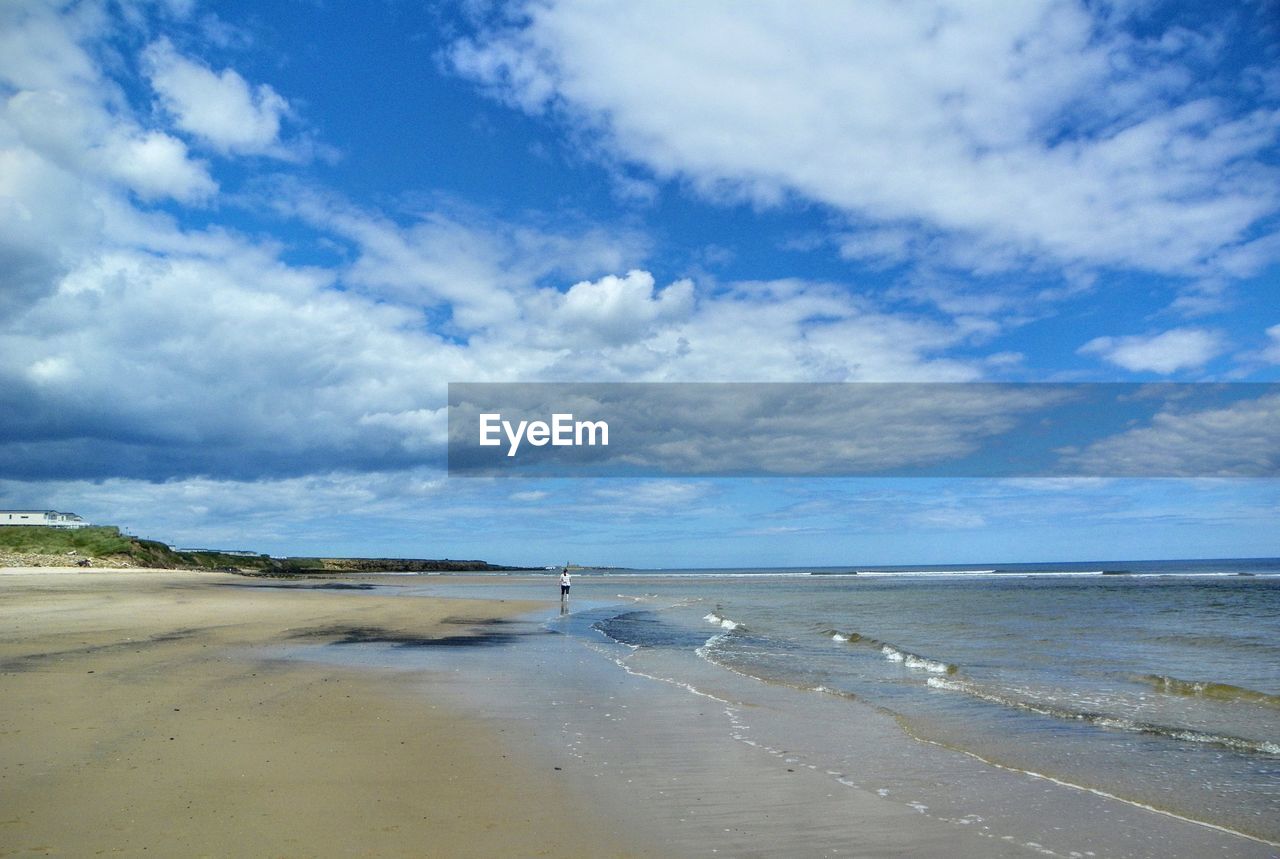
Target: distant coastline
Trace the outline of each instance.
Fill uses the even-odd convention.
[[[8,526],[0,529],[0,567],[29,567],[78,566],[117,569],[146,567],[163,569],[203,571],[213,570],[247,575],[281,577],[350,573],[502,571],[541,571],[537,568],[493,564],[479,559],[447,559],[296,557],[279,558],[245,551],[193,550],[175,549],[159,541],[147,540],[123,533],[116,526],[97,526],[66,530],[37,526]]]

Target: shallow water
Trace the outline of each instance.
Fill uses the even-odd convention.
[[[909,734],[1011,768],[1043,775],[1272,841],[1280,841],[1280,578],[1264,575],[1105,576],[972,574],[963,576],[793,577],[649,580],[649,604],[599,622],[599,631],[644,650],[691,650],[710,664],[795,690],[792,703],[799,720],[817,695],[854,697],[893,714]]]
[[[672,855],[880,854],[911,844],[916,855],[1270,856],[1280,838],[1280,578],[1261,575],[1132,576],[1003,574],[818,576],[730,571],[717,575],[578,575],[565,615],[549,608],[506,648],[408,650],[345,645],[344,658],[448,673],[458,681],[449,688],[468,707],[532,725],[549,760],[572,761],[564,777],[592,780],[593,794],[649,824],[669,827]],[[496,577],[476,583],[437,578],[402,592],[526,599],[553,588],[541,581]]]

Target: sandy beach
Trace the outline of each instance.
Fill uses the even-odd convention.
[[[816,833],[865,855],[945,854],[951,832],[858,792],[840,794],[722,735],[718,710],[582,655],[566,636],[545,636],[554,652],[508,663],[513,638],[539,626],[511,621],[520,614],[554,613],[554,605],[524,597],[541,594],[541,582],[450,577],[444,587],[480,597],[404,595],[416,579],[379,580],[391,592],[372,592],[353,578],[282,581],[225,574],[158,570],[100,571],[49,567],[0,569],[0,856],[74,855],[269,856],[779,856],[799,833]],[[627,749],[587,751],[589,737]],[[624,726],[609,710],[617,705],[636,720]]]
[[[336,856],[624,856],[645,854],[584,812],[521,756],[522,742],[514,729],[450,710],[422,695],[424,677],[270,659],[271,647],[298,640],[323,641],[342,629],[422,641],[486,636],[500,619],[530,608],[522,602],[390,598],[333,589],[261,587],[240,576],[187,572],[6,569],[0,585],[0,855]]]
[[[895,716],[840,695],[814,694],[721,669],[690,649],[716,633],[699,598],[688,607],[692,625],[682,646],[630,648],[599,633],[599,618],[633,618],[650,637],[662,628],[644,607],[665,605],[651,590],[695,587],[683,581],[578,580],[569,603],[552,602],[553,581],[539,576],[391,576],[276,579],[198,572],[8,567],[0,578],[0,856],[638,856],[934,856],[955,859],[1049,855],[1272,856],[1274,844],[1180,818],[913,739]]]

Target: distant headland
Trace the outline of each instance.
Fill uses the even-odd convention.
[[[534,568],[499,565],[473,559],[335,558],[321,557],[277,557],[253,552],[206,549],[178,549],[158,541],[142,539],[122,532],[115,526],[50,527],[43,525],[8,525],[0,528],[0,567],[31,566],[76,566],[110,568],[128,568],[139,567],[184,570],[214,570],[260,576],[293,576],[353,573],[482,571],[487,572],[541,570]]]

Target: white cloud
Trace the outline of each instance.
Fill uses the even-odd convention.
[[[548,287],[531,294],[522,305],[522,316],[507,326],[496,326],[470,338],[471,354],[487,373],[468,381],[522,379],[648,381],[854,381],[971,380],[981,375],[977,363],[945,358],[941,354],[965,338],[957,327],[885,311],[841,286],[798,279],[718,284],[712,289],[695,289],[680,280],[657,291],[650,272],[637,270],[622,278],[614,276],[578,287],[582,295],[572,307],[564,294]],[[631,329],[623,325],[626,312],[637,313]]]
[[[1077,492],[1087,493],[1110,487],[1113,482],[1113,478],[1101,477],[1041,477],[1039,478],[1012,478],[1001,480],[1000,485],[1007,486],[1014,489],[1022,489],[1034,491],[1072,493]]]
[[[157,131],[146,131],[129,121],[114,120],[98,105],[77,101],[63,92],[22,90],[10,97],[4,106],[3,118],[27,150],[37,153],[62,168],[118,182],[147,199],[169,197],[186,202],[199,201],[218,189],[203,163],[190,159],[185,144],[170,135]]]
[[[954,506],[922,511],[912,517],[912,522],[916,527],[928,530],[961,530],[986,528],[989,524],[983,513],[970,507],[964,508]]]
[[[273,185],[272,205],[343,249],[327,268],[285,263],[286,247],[222,226],[217,206],[202,211],[203,229],[184,229],[182,216],[151,204],[203,205],[219,191],[208,164],[191,156],[186,143],[134,113],[119,86],[95,61],[94,47],[118,25],[86,5],[65,16],[36,4],[5,9],[0,62],[0,262],[4,275],[0,321],[0,408],[9,416],[3,453],[30,477],[267,478],[324,471],[415,468],[438,460],[445,436],[444,387],[448,381],[575,379],[721,380],[966,379],[980,375],[981,363],[946,359],[942,353],[968,336],[965,328],[887,311],[844,285],[800,280],[659,283],[642,264],[650,240],[633,230],[603,228],[561,218],[553,227],[532,218],[505,220],[453,206],[394,214],[365,209],[297,183]],[[280,127],[288,107],[270,88],[253,88],[232,70],[215,73],[160,41],[149,47],[147,70],[180,127],[220,151],[283,154]]]
[[[100,75],[96,64],[79,44],[106,26],[106,13],[98,4],[84,3],[60,10],[56,4],[40,2],[11,2],[0,5],[0,78],[16,89],[80,91],[100,85]]]
[[[1263,360],[1273,364],[1280,364],[1280,323],[1265,330],[1270,342],[1262,354]]]
[[[4,272],[0,321],[0,407],[9,417],[4,453],[30,476],[181,477],[266,478],[323,471],[415,468],[438,459],[445,435],[444,386],[450,380],[933,380],[978,378],[983,362],[946,358],[945,351],[974,337],[977,328],[892,311],[843,284],[794,279],[727,282],[681,280],[661,284],[643,265],[651,241],[638,232],[559,219],[553,226],[532,216],[506,219],[449,206],[393,213],[361,208],[336,196],[283,182],[271,186],[277,215],[298,220],[339,250],[338,261],[322,268],[285,262],[286,247],[227,228],[217,205],[200,212],[203,229],[183,228],[182,205],[203,205],[219,191],[208,163],[192,157],[185,142],[133,113],[119,86],[94,60],[96,41],[111,36],[115,24],[86,4],[61,17],[39,4],[1,10],[0,65],[0,271]],[[280,154],[287,107],[272,90],[252,87],[233,71],[216,73],[157,41],[149,50],[149,72],[181,127],[220,151]]]
[[[54,280],[72,258],[91,247],[101,228],[101,214],[86,200],[80,180],[24,148],[0,148],[0,270],[3,274],[3,287],[0,292],[0,317],[10,314],[51,289]]]
[[[214,193],[218,188],[202,165],[189,159],[185,144],[170,135],[154,131],[121,140],[111,140],[101,153],[105,169],[145,198],[173,197],[181,201],[199,200]]]
[[[1170,408],[1155,415],[1149,425],[1126,431],[1092,444],[1079,452],[1067,452],[1063,457],[1064,464],[1088,474],[1154,476],[1258,476],[1275,477],[1280,468],[1280,394],[1264,394],[1224,406],[1183,412]]]
[[[840,209],[860,224],[922,223],[950,238],[941,248],[978,267],[1034,257],[1169,272],[1198,271],[1249,239],[1251,226],[1280,207],[1280,182],[1255,157],[1277,139],[1277,109],[1242,109],[1209,92],[1188,93],[1191,66],[1213,55],[1213,34],[1156,33],[1146,40],[1125,32],[1123,16],[1106,17],[1073,0],[1002,3],[940,2],[905,4],[881,0],[852,4],[773,2],[625,3],[552,0],[522,5],[502,26],[455,43],[449,57],[455,69],[528,113],[552,113],[595,133],[585,136],[622,159],[645,165],[660,177],[685,179],[709,195],[745,197],[767,204],[794,194]],[[845,253],[893,262],[905,252],[903,237],[892,229],[841,240]]]
[[[573,348],[619,346],[645,339],[661,324],[685,320],[691,315],[694,305],[694,290],[692,281],[682,280],[655,291],[654,277],[648,271],[632,270],[623,277],[608,275],[598,280],[577,282],[565,292],[549,289],[540,291],[531,301],[531,323],[543,326],[539,338],[552,346],[556,340]]]
[[[1183,369],[1192,369],[1200,367],[1224,351],[1222,339],[1216,332],[1195,328],[1182,328],[1166,331],[1156,335],[1140,335],[1117,337],[1104,336],[1092,339],[1077,350],[1083,355],[1096,355],[1109,362],[1132,372],[1152,372],[1167,375]]]
[[[276,250],[230,234],[183,233],[166,220],[134,216],[120,235],[149,228],[145,242],[161,252],[101,236],[97,251],[72,264],[52,294],[0,322],[0,354],[8,370],[0,372],[0,398],[8,410],[24,404],[10,424],[7,452],[34,473],[61,473],[63,460],[88,473],[146,476],[290,473],[333,468],[365,469],[413,464],[434,456],[444,442],[444,382],[468,374],[464,349],[421,329],[416,311],[333,289],[333,273],[280,263]]]
[[[678,280],[650,260],[652,242],[635,231],[519,215],[502,219],[449,206],[390,212],[284,189],[277,201],[287,237],[318,234],[339,260],[319,267],[290,262],[299,248],[235,231],[236,201],[221,199],[211,152],[303,160],[311,144],[289,132],[295,112],[277,90],[155,41],[144,64],[161,111],[138,113],[129,47],[154,34],[152,7],[86,2],[0,2],[0,406],[5,432],[0,457],[11,466],[0,495],[207,544],[264,548],[312,543],[340,551],[354,511],[385,551],[449,555],[437,537],[490,545],[495,527],[561,546],[566,531],[529,523],[529,512],[560,511],[569,531],[591,518],[644,517],[646,540],[678,509],[701,515],[722,502],[713,484],[660,481],[515,492],[480,481],[445,481],[439,469],[444,384],[451,380],[972,380],[999,361],[952,357],[993,330],[981,317],[1009,311],[1007,300],[941,286],[931,299],[952,321],[904,312],[845,283],[806,279]],[[935,253],[980,271],[1007,268],[1030,254],[1175,272],[1215,266],[1224,278],[1247,276],[1277,257],[1276,237],[1248,233],[1259,213],[1275,212],[1276,187],[1251,159],[1274,140],[1274,112],[1244,112],[1201,91],[1179,103],[1178,52],[1208,56],[1210,46],[1139,44],[1100,24],[1095,34],[1071,3],[816,6],[809,9],[709,3],[590,10],[545,3],[528,29],[486,34],[455,53],[459,67],[531,110],[591,120],[596,142],[623,162],[606,164],[620,191],[647,197],[654,181],[674,177],[710,195],[774,202],[795,194],[849,214],[833,231],[845,256],[892,265]],[[1274,450],[1275,408],[1189,419],[1127,442],[1179,460],[1188,439],[1222,440],[1218,428],[1240,427],[1241,451]],[[1211,345],[1114,337],[1101,352],[1151,368],[1197,366],[1223,346],[1210,331]],[[846,530],[883,529],[882,497],[822,514]],[[941,506],[952,527],[999,516],[941,503],[926,491],[919,504]],[[1271,327],[1267,359],[1280,364],[1280,326]],[[1021,523],[1029,507],[1020,495],[1002,516]],[[1090,511],[1109,502],[1110,486],[1081,502]]]
[[[642,255],[648,242],[640,234],[624,230],[610,231],[601,228],[555,229],[486,217],[473,212],[415,211],[405,226],[383,213],[360,210],[344,201],[306,189],[283,186],[271,201],[282,213],[301,219],[354,243],[356,255],[342,275],[345,283],[380,297],[419,307],[449,307],[452,323],[462,334],[515,322],[521,317],[520,300],[529,297],[540,282],[567,277],[597,276],[627,266]]]
[[[97,4],[86,3],[61,11],[40,3],[0,4],[0,273],[0,310],[11,315],[54,288],[55,282],[84,256],[96,253],[110,219],[106,211],[129,206],[114,202],[133,194],[146,201],[170,200],[200,204],[218,189],[205,163],[189,157],[184,143],[158,130],[147,128],[132,115],[115,84],[104,76],[86,47],[110,27]]]
[[[970,380],[980,375],[979,364],[942,358],[938,355],[973,334],[974,325],[942,323],[885,311],[841,285],[795,279],[699,286],[685,279],[659,287],[650,271],[634,267],[624,276],[612,273],[633,266],[648,250],[645,238],[630,232],[587,228],[554,230],[466,213],[418,212],[408,226],[306,189],[280,187],[272,201],[281,210],[354,243],[356,257],[340,271],[340,280],[373,298],[412,307],[448,307],[448,332],[465,337],[473,375],[455,381],[558,379],[707,380]]]
[[[1168,310],[1187,318],[1202,317],[1223,312],[1229,309],[1234,304],[1228,281],[1220,278],[1209,278],[1196,281],[1179,290],[1179,294],[1169,306]]]
[[[132,117],[118,115],[111,106],[110,87],[101,82],[96,91],[78,80],[68,80],[59,88],[43,90],[18,89],[0,106],[0,143],[8,153],[26,153],[87,180],[121,185],[147,199],[168,197],[185,202],[198,202],[218,190],[204,163],[190,158],[185,144],[164,132],[142,128]]]
[[[639,481],[628,481],[623,485],[605,485],[594,489],[590,495],[595,499],[608,504],[610,510],[622,515],[671,510],[690,506],[704,500],[716,491],[714,485],[704,481],[643,480]]]
[[[291,116],[289,103],[266,83],[253,87],[232,68],[215,72],[207,66],[180,55],[168,40],[162,39],[150,45],[143,55],[150,81],[162,105],[174,118],[178,128],[197,137],[222,153],[270,155],[291,158],[291,152],[279,140],[282,120]]]
[[[919,250],[920,240],[918,232],[902,227],[885,227],[883,228],[869,228],[848,234],[839,241],[839,249],[841,256],[847,259],[863,260],[875,265],[890,266],[908,262]]]

